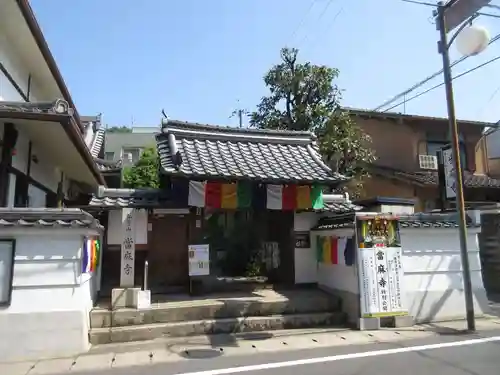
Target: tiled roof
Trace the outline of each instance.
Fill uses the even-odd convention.
[[[343,176],[333,172],[321,159],[312,133],[306,132],[277,131],[223,127],[175,121],[167,121],[163,126],[162,133],[156,136],[159,155],[163,173],[199,179],[244,179],[272,183],[320,183],[334,185],[347,179]]]
[[[111,208],[109,209],[126,207],[143,208],[179,208],[165,193],[165,191],[161,189],[146,188],[142,189],[128,189],[124,188],[116,189],[110,189],[102,187],[98,190],[98,194],[92,197],[88,205],[89,207],[96,208]],[[186,206],[182,206],[184,209]]]
[[[88,228],[101,230],[103,229],[98,220],[88,213],[79,209],[71,208],[58,209],[48,208],[0,208],[0,228],[24,227],[37,228]]]
[[[362,117],[369,118],[390,119],[408,121],[435,122],[448,123],[448,117],[435,117],[401,113],[362,109],[357,108],[345,107],[341,108],[352,115]],[[483,127],[487,127],[498,128],[498,124],[495,122],[488,122],[469,120],[461,119],[457,119],[457,123],[462,124],[468,124],[475,125]]]
[[[89,206],[99,208],[121,208],[125,207],[144,208],[153,208],[166,206],[171,205],[171,201],[161,195],[161,193],[152,193],[150,194],[132,194],[127,197],[109,197],[111,196],[99,197],[93,196],[89,202]]]
[[[105,133],[104,129],[97,129],[97,130],[94,134],[93,138],[90,145],[90,150],[93,157],[96,158],[98,157],[102,147],[104,141],[104,137]]]
[[[404,180],[408,182],[420,185],[438,185],[438,176],[437,172],[432,171],[412,172],[408,172],[385,166],[372,166],[371,170],[373,174],[380,174],[378,175],[393,177]],[[468,188],[500,188],[500,179],[495,179],[485,175],[475,175],[466,171],[464,173],[464,185]]]
[[[418,214],[400,216],[398,217],[401,228],[409,229],[418,228],[424,229],[433,228],[441,228],[445,229],[450,228],[458,228],[456,217],[456,213],[448,214],[442,214],[416,213]],[[351,215],[342,215],[342,217],[325,217],[321,218],[313,230],[327,230],[354,227],[355,213]],[[481,227],[479,223],[475,223],[467,216],[467,228]]]
[[[93,158],[99,170],[102,172],[118,171],[120,170],[122,166],[122,162],[121,160],[115,161],[109,161],[97,158]]]
[[[362,209],[362,207],[356,205],[351,202],[329,202],[325,201],[324,204],[324,208],[316,211],[321,212],[345,213],[358,211]]]
[[[67,115],[72,116],[74,111],[69,105],[68,102],[62,99],[59,99],[54,101],[48,102],[16,102],[0,101],[0,111],[3,112],[21,113],[40,114]]]
[[[459,227],[456,213],[416,213],[416,214],[404,216],[400,216],[400,228],[457,228]],[[474,223],[471,218],[467,216],[466,221],[467,227],[480,227],[480,223]]]

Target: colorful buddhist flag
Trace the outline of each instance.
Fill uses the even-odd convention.
[[[96,271],[99,264],[100,252],[100,243],[98,239],[92,239],[85,237],[83,242],[82,251],[82,273],[87,273]]]
[[[317,261],[318,263],[323,262],[323,245],[324,237],[320,236],[317,236],[316,247],[316,253]]]
[[[188,205],[195,207],[204,207],[230,209],[247,208],[251,206],[252,189],[250,183],[245,181],[230,183],[195,181],[190,181],[189,184]]]
[[[89,242],[87,238],[85,237],[83,242],[82,251],[82,273],[86,273],[90,272],[91,260],[91,256],[89,246]]]
[[[331,237],[324,237],[323,240],[323,263],[327,264],[331,264],[332,260],[331,247]]]
[[[323,208],[322,188],[318,186],[296,185],[267,185],[267,201],[266,208],[274,210],[294,210],[317,209]]]
[[[318,242],[317,246],[318,252],[318,258],[322,262],[326,264],[338,265],[352,265],[352,261],[349,257],[349,264],[348,264],[346,251],[348,242],[348,238],[344,237],[332,237],[328,236],[326,237],[318,237]]]

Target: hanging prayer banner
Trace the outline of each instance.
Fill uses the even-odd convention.
[[[354,263],[354,241],[352,237],[319,236],[316,243],[317,247],[317,254],[318,262],[326,264],[337,265],[352,266]]]
[[[358,216],[356,222],[356,230],[358,249],[358,272],[360,291],[361,317],[381,317],[403,315],[409,314],[404,305],[404,298],[402,252],[399,231],[399,220],[393,216],[382,216]]]
[[[254,196],[254,190],[251,182],[245,181],[240,181],[232,183],[227,183],[199,181],[189,181],[188,205],[194,207],[203,207],[229,209],[249,208],[253,205],[257,205],[274,210],[293,210],[322,209],[324,206],[322,190],[321,186],[295,185],[264,185],[265,191],[261,198]],[[266,202],[255,202],[259,199],[262,199]]]
[[[83,245],[82,250],[82,273],[87,273],[96,271],[99,264],[100,254],[100,243],[98,239],[84,237]]]

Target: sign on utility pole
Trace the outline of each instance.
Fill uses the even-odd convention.
[[[445,6],[445,24],[446,32],[450,31],[459,25],[483,7],[489,4],[492,0],[450,0]]]

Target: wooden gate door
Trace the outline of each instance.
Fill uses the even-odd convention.
[[[165,215],[164,217],[151,218],[152,228],[150,235],[150,247],[148,256],[149,268],[149,282],[152,293],[164,293],[184,291],[188,284],[189,279],[188,274],[188,253],[187,249],[188,241],[188,216],[176,215]]]

